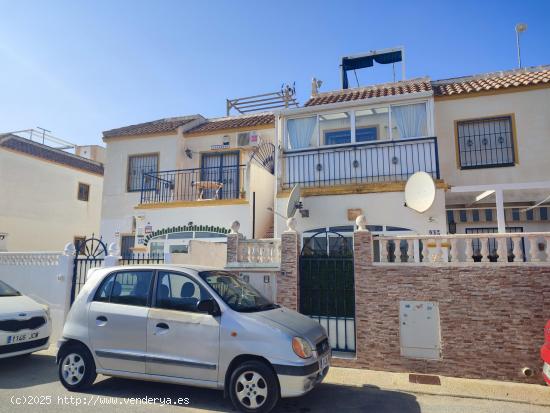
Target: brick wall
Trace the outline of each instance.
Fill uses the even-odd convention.
[[[295,231],[287,231],[281,234],[281,271],[278,275],[277,282],[277,303],[294,310],[299,310],[298,301],[299,297],[298,292],[298,265],[301,246],[300,235]]]
[[[546,320],[550,318],[550,266],[524,263],[512,264],[481,263],[449,265],[437,264],[372,264],[372,238],[369,232],[356,232],[354,237],[357,353],[355,360],[335,360],[336,365],[348,367],[360,367],[378,370],[435,374],[459,377],[495,379],[523,382],[541,383],[540,370],[542,366],[539,354],[540,347],[543,343],[543,330]],[[399,300],[436,301],[439,305],[441,331],[442,359],[438,361],[428,361],[403,358],[400,354],[399,327]],[[532,378],[526,378],[520,373],[523,367],[534,368],[537,374]]]

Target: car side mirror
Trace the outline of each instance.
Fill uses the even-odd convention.
[[[221,311],[217,302],[213,299],[204,299],[206,300],[201,300],[197,305],[197,310],[200,312],[207,313],[213,316],[217,316],[221,315]]]

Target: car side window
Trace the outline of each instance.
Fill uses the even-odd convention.
[[[111,274],[103,280],[94,297],[94,301],[107,302],[109,301],[110,296],[113,284],[115,277],[116,274]]]
[[[166,309],[193,312],[197,312],[197,305],[199,301],[206,299],[211,298],[210,294],[194,280],[183,274],[159,271],[158,276],[156,295],[156,303],[155,307]]]
[[[146,306],[148,301],[149,294],[153,277],[153,271],[123,271],[117,273],[111,289],[110,298],[109,302],[114,303],[138,306]]]

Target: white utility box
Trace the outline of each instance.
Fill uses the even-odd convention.
[[[434,302],[420,301],[400,301],[400,312],[399,316],[400,328],[400,340],[401,356],[410,358],[432,360],[438,360],[441,356],[441,346],[440,323],[438,303]]]

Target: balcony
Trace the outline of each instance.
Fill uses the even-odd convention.
[[[426,138],[406,139],[387,141],[378,141],[342,146],[323,147],[285,152],[283,156],[283,175],[281,183],[282,189],[289,189],[296,185],[304,187],[319,187],[341,185],[404,181],[415,172],[422,171],[426,172],[436,179],[440,178],[437,140],[436,136]]]
[[[244,199],[246,195],[244,191],[246,165],[199,168],[143,173],[140,204],[152,204],[176,202],[197,202],[217,200],[229,200]]]

